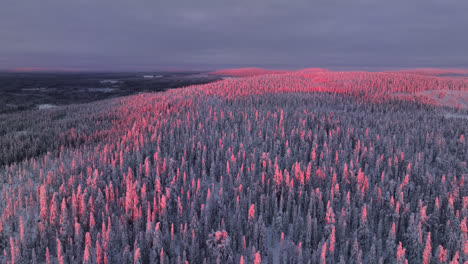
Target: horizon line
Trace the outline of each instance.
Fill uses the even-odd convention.
[[[38,67],[20,67],[1,69],[0,67],[0,72],[15,73],[136,73],[159,72],[210,72],[222,70],[237,69],[244,69],[253,68],[271,70],[296,71],[313,68],[335,71],[384,71],[407,70],[468,70],[468,66],[460,67],[446,66],[448,67],[430,67],[432,66],[424,67],[410,67],[406,66],[402,67],[392,66],[344,66],[322,67],[294,67],[296,69],[291,69],[292,67],[286,67],[282,68],[276,67],[262,67],[246,65],[242,67],[217,67],[209,69],[205,68],[178,68],[144,69],[110,69],[72,68],[60,68]]]

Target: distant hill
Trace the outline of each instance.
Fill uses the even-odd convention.
[[[330,70],[319,68],[304,68],[306,69],[302,69],[297,72],[327,72]]]
[[[276,70],[272,70],[260,68],[239,68],[237,69],[226,69],[213,72],[211,72],[211,74],[227,76],[242,77],[247,77],[272,74],[277,74],[286,73],[287,71]]]

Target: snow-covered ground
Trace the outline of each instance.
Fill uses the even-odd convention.
[[[401,98],[412,98],[410,97],[424,98],[422,97],[429,99],[435,103],[436,105],[441,106],[462,109],[468,109],[468,91],[448,90],[427,90],[411,94],[413,93],[407,93],[397,92],[392,94],[393,96]]]
[[[20,90],[25,91],[30,91],[28,92],[35,91],[43,92],[51,90],[55,90],[54,88],[38,87],[34,87],[32,88],[24,88]]]
[[[95,92],[102,92],[107,93],[117,90],[114,88],[88,88],[88,91]]]
[[[99,82],[103,84],[109,83],[107,84],[116,84],[120,82],[119,80],[114,80],[110,79],[112,80],[103,80]]]
[[[417,96],[425,96],[435,101],[438,105],[443,106],[459,108],[464,109],[468,109],[468,91],[443,90],[429,90],[416,93]]]
[[[447,118],[455,118],[468,119],[468,114],[464,114],[450,113],[444,113],[444,117]]]
[[[49,109],[57,107],[56,105],[50,104],[40,104],[39,106],[38,104],[38,109]]]

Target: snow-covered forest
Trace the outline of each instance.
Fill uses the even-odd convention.
[[[11,131],[12,122],[1,121],[1,160],[7,164],[0,168],[0,263],[208,263],[315,263],[319,264],[338,263],[466,263],[468,259],[468,186],[466,176],[468,172],[468,118],[445,118],[442,111],[450,111],[460,116],[468,116],[468,110],[462,106],[438,107],[437,98],[416,94],[423,91],[436,90],[439,98],[449,91],[468,93],[468,79],[436,76],[427,72],[336,72],[312,69],[231,79],[154,94],[149,93],[89,104],[35,111],[19,121],[17,131],[32,126],[34,131],[17,135]]]

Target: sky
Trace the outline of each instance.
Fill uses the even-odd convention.
[[[45,69],[126,71],[182,69],[187,70],[197,70],[248,67],[262,67],[276,69],[295,69],[313,67],[332,68],[410,68],[421,67],[468,68],[468,1],[463,0],[225,0],[3,0],[0,10],[0,69],[18,69],[22,68]]]

